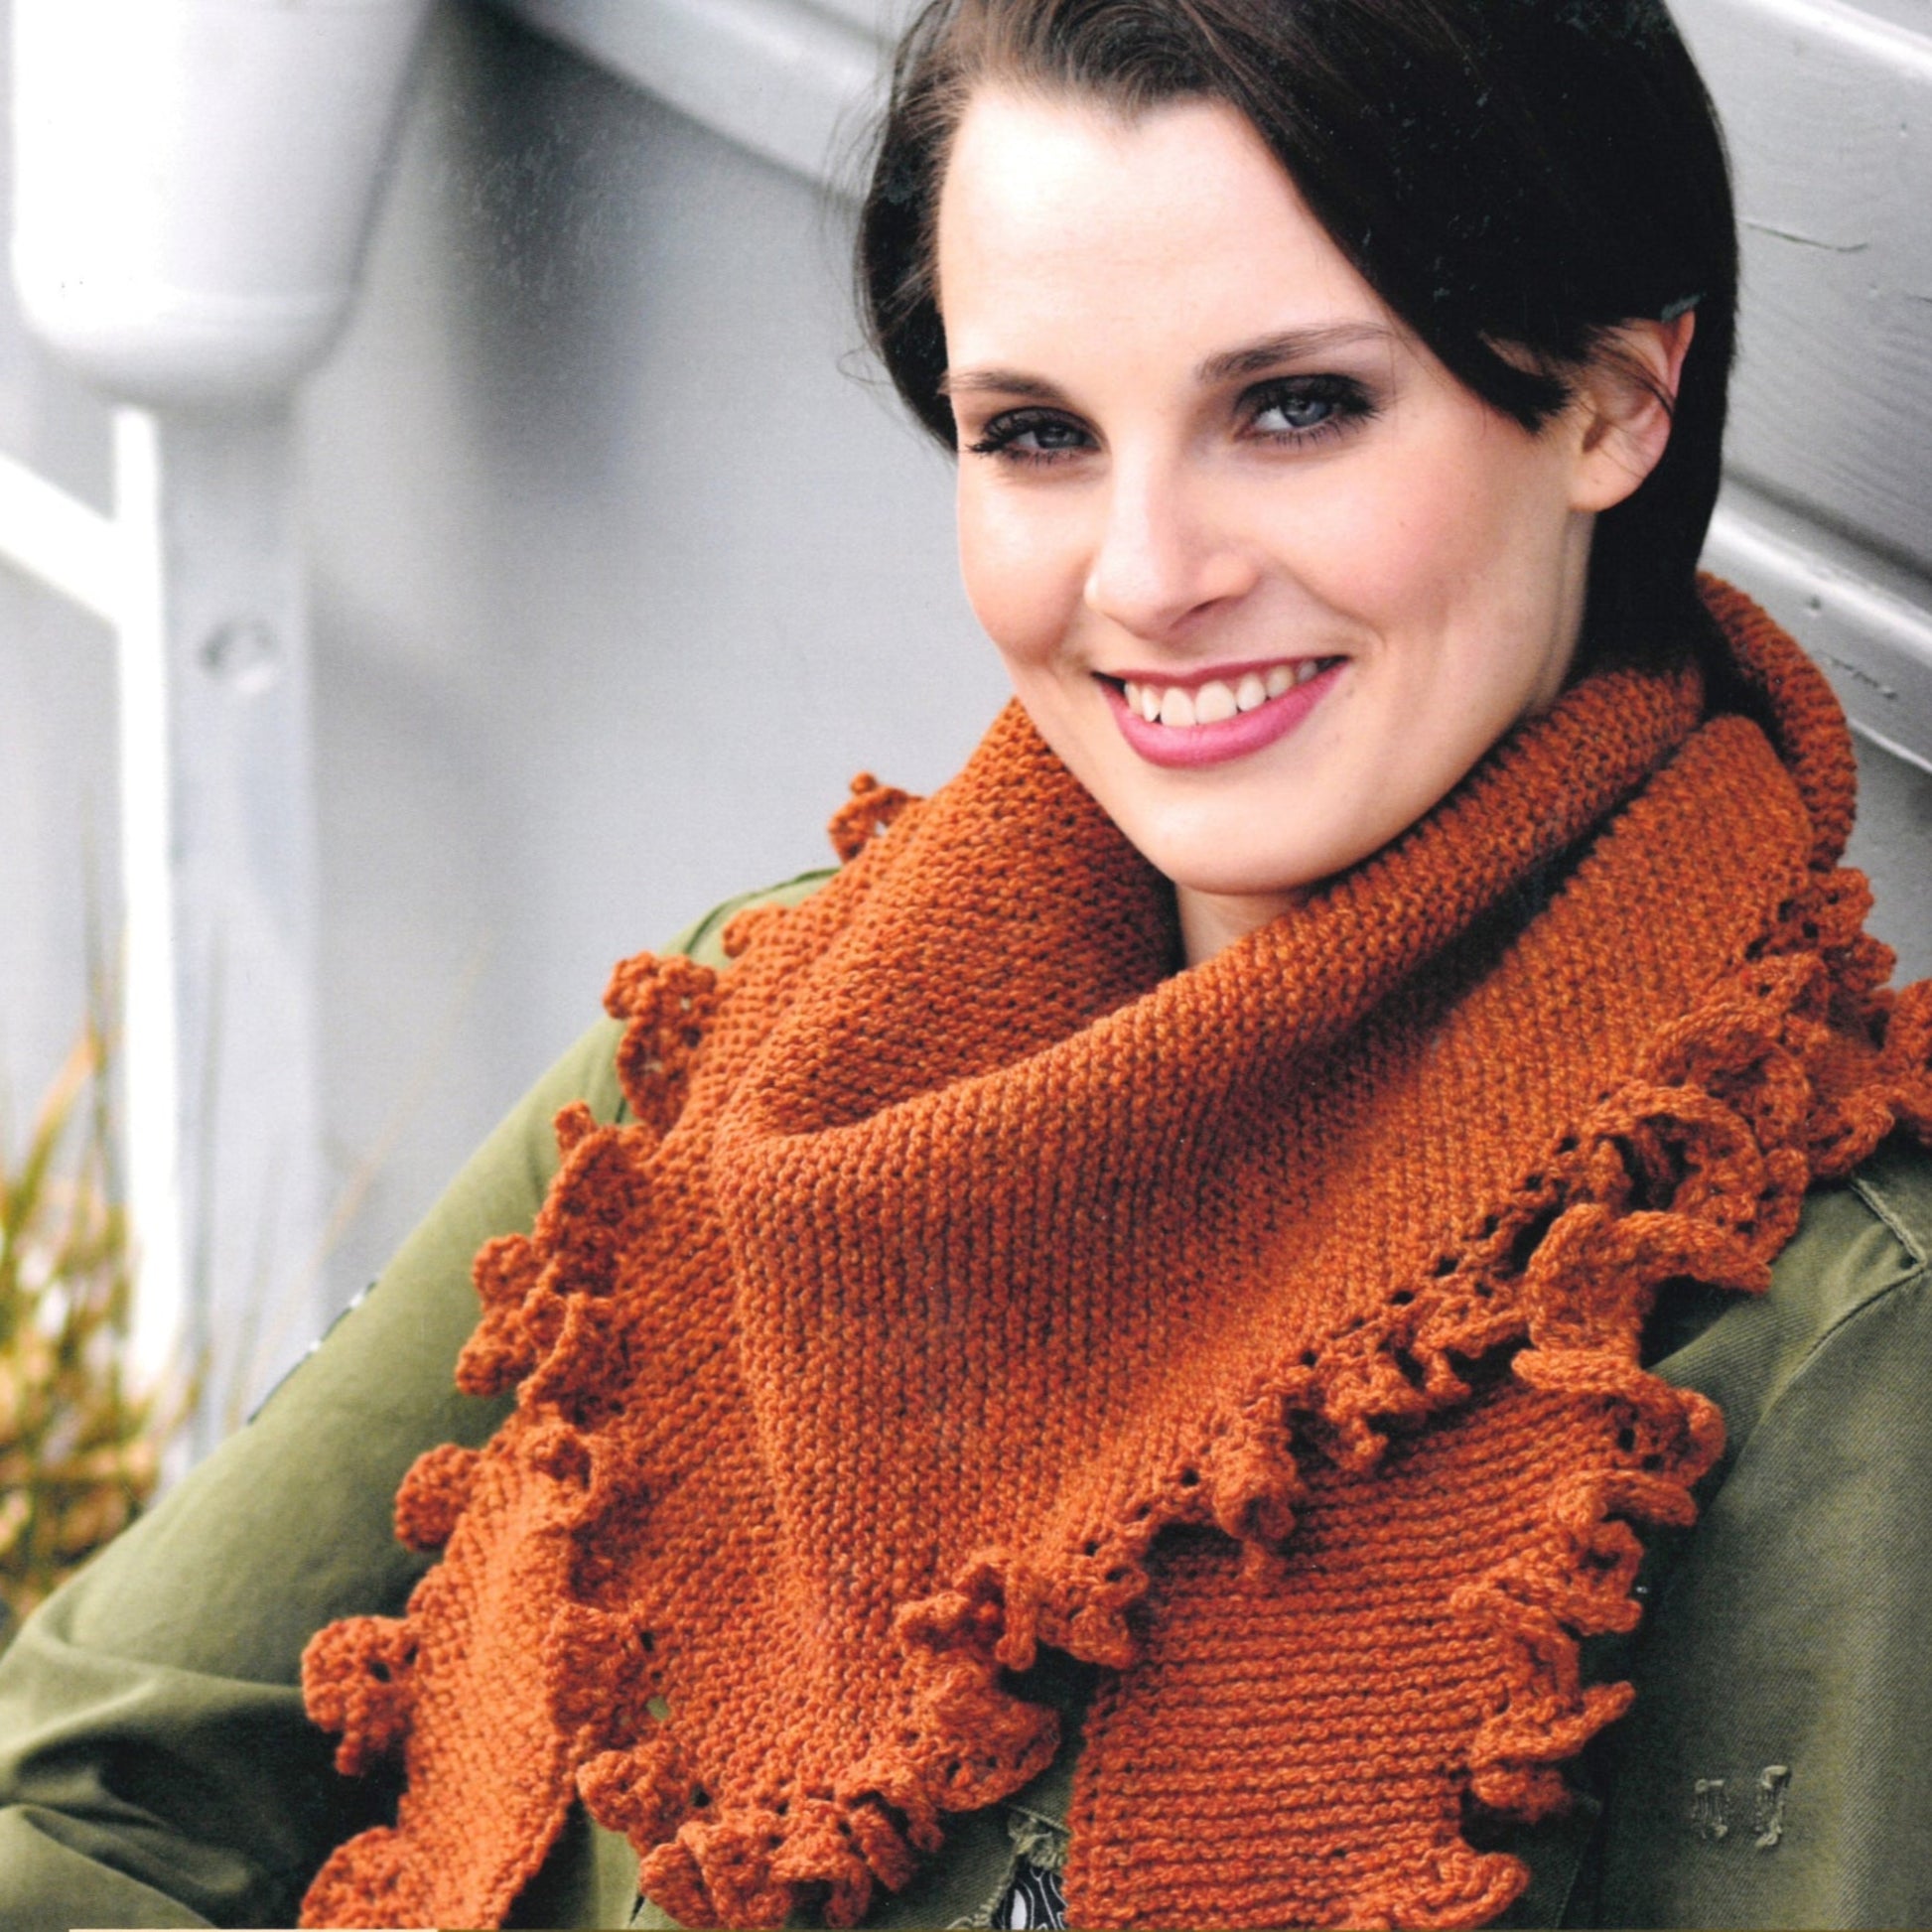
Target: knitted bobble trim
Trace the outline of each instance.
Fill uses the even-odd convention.
[[[445,1547],[468,1503],[482,1452],[454,1444],[444,1444],[427,1451],[416,1459],[398,1490],[395,1507],[395,1535],[402,1544],[421,1553],[434,1553]]]
[[[660,1688],[652,1660],[654,1635],[634,1617],[594,1608],[581,1602],[565,1602],[553,1617],[543,1648],[550,1707],[560,1730],[578,1741],[580,1755],[600,1748],[609,1733],[638,1734],[654,1727],[649,1706]],[[654,1782],[662,1784],[662,1768],[653,1771]]]
[[[860,772],[850,783],[851,798],[834,813],[827,827],[829,840],[842,864],[850,864],[897,822],[907,805],[919,802],[910,794],[897,787],[882,784],[871,772]]]
[[[718,977],[711,969],[678,955],[662,958],[646,951],[618,965],[605,992],[605,1006],[612,1019],[628,1021],[616,1056],[621,1090],[634,1117],[659,1135],[667,1133],[681,1110],[704,1031],[717,1002]],[[583,1131],[573,1119],[572,1134]]]
[[[312,1721],[341,1737],[333,1761],[344,1776],[359,1776],[392,1755],[407,1731],[414,1702],[411,1676],[415,1660],[415,1636],[403,1619],[365,1615],[327,1626],[309,1643],[303,1661],[303,1692]]]
[[[669,983],[674,988],[647,1010],[669,1013],[674,1041],[651,1045],[648,1065],[631,1060],[636,1093],[651,1108],[634,1126],[619,1132],[602,1129],[581,1101],[560,1111],[555,1126],[562,1159],[553,1190],[530,1236],[501,1236],[483,1245],[472,1269],[482,1308],[481,1321],[457,1359],[456,1384],[466,1393],[490,1397],[539,1376],[541,1394],[593,1343],[602,1317],[590,1304],[609,1295],[618,1260],[647,1201],[645,1172],[651,1152],[683,1103],[683,1085],[698,1038],[690,1017],[701,1001],[707,1014],[716,1000],[715,977],[701,967],[702,987],[688,975],[667,973],[653,983],[633,960],[619,970],[629,988]],[[563,1204],[570,1188],[602,1203],[596,1214],[575,1213]],[[633,1018],[619,1052],[628,1047],[641,1023]]]
[[[484,1245],[473,1263],[472,1276],[483,1309],[480,1323],[459,1355],[455,1379],[462,1392],[482,1397],[493,1396],[514,1387],[535,1364],[534,1346],[523,1317],[524,1306],[534,1292],[540,1269],[533,1246],[526,1236],[497,1237]]]
[[[881,1886],[897,1891],[942,1841],[938,1814],[968,1801],[960,1789],[932,1791],[924,1763],[901,1749],[884,1752],[834,1789],[801,1791],[790,1784],[756,1801],[722,1808],[699,1786],[673,1720],[652,1716],[645,1688],[654,1682],[648,1661],[598,1613],[572,1603],[559,1610],[543,1650],[558,1723],[575,1735],[582,1760],[574,1785],[597,1823],[625,1836],[639,1857],[639,1889],[686,1925],[780,1925],[808,1890],[827,1925],[858,1924]],[[1022,1730],[1038,1736],[1038,1748],[1020,1751],[1017,1760],[1043,1769],[1057,1742],[1053,1717],[1004,1697],[990,1726],[1017,1746]],[[977,1761],[987,1772],[1013,1757],[990,1746],[987,1727],[962,1709],[960,1728],[974,1732]]]
[[[577,1773],[577,1788],[589,1811],[609,1829],[622,1833],[634,1843],[655,1846],[662,1842],[693,1809],[698,1792],[695,1778],[675,1739],[658,1738],[626,1750],[607,1750],[589,1759]]]

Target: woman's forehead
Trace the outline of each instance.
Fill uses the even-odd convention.
[[[1226,103],[1196,99],[1169,103],[1130,117],[1079,99],[989,89],[975,96],[961,121],[939,200],[936,242],[937,291],[952,363],[1026,344],[1096,348],[1095,329],[1120,338],[1155,332],[1181,353],[1195,340],[1200,355],[1284,330],[1393,326],[1385,306],[1311,214],[1294,183],[1251,125]]]

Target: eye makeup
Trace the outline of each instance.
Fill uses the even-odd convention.
[[[976,440],[965,446],[970,454],[1029,464],[1048,463],[1093,445],[1091,434],[1074,418],[1036,405],[1001,412],[990,419]]]
[[[1247,422],[1247,434],[1290,446],[1329,440],[1378,414],[1379,405],[1360,381],[1351,376],[1324,372],[1279,376],[1252,386],[1242,396],[1239,407]]]
[[[1331,440],[1377,415],[1380,406],[1360,379],[1335,372],[1280,375],[1247,387],[1235,406],[1239,434],[1280,447],[1308,446]],[[1078,417],[1051,407],[1028,404],[992,415],[974,440],[962,445],[967,454],[1029,465],[1048,464],[1096,446],[1095,436]]]

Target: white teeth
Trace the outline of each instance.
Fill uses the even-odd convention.
[[[1204,684],[1196,694],[1194,707],[1196,722],[1203,725],[1225,721],[1234,717],[1238,708],[1235,694],[1226,683],[1216,680]]]
[[[1221,679],[1211,680],[1192,692],[1179,687],[1164,688],[1130,679],[1121,682],[1126,706],[1147,722],[1181,728],[1223,722],[1280,697],[1319,674],[1330,660],[1308,658],[1275,665],[1263,672],[1247,671],[1233,684]]]

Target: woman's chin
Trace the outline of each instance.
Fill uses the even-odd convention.
[[[1295,905],[1320,877],[1258,875],[1248,872],[1231,873],[1213,867],[1163,866],[1157,858],[1152,862],[1172,884],[1185,914],[1190,900],[1195,909],[1213,909],[1218,923],[1231,922],[1244,931],[1263,924]]]
[[[1256,852],[1252,814],[1242,820],[1225,826],[1190,827],[1186,837],[1156,834],[1142,839],[1126,828],[1137,849],[1183,895],[1218,900],[1292,903],[1310,889],[1361,857],[1342,841],[1320,842]]]

